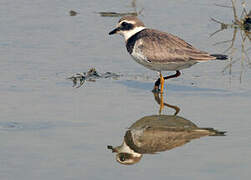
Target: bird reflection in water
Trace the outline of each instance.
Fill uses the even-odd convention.
[[[159,94],[154,94],[155,99],[159,104],[163,106],[167,106],[175,110],[175,115],[156,115],[146,116],[140,119],[130,126],[128,130],[126,131],[122,145],[115,147],[111,146],[107,146],[108,149],[112,150],[113,153],[116,153],[116,160],[120,163],[126,165],[131,165],[139,162],[144,154],[153,154],[159,152],[166,151],[183,145],[195,139],[205,136],[224,136],[225,132],[216,130],[212,128],[200,128],[190,121],[182,117],[176,115],[179,111],[178,107],[161,102],[163,97],[159,97],[158,98]]]

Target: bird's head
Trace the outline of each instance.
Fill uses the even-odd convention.
[[[115,29],[108,33],[110,34],[108,35],[119,34],[123,35],[126,41],[132,36],[138,32],[146,28],[142,21],[140,20],[135,16],[125,16],[121,18],[117,24]]]

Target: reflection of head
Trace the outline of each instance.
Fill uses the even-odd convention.
[[[127,145],[125,141],[124,141],[121,146],[118,146],[114,148],[111,146],[107,146],[107,148],[112,150],[113,153],[117,153],[116,156],[116,158],[117,162],[118,162],[125,165],[131,165],[136,163],[140,161],[142,157],[142,154],[136,152]]]
[[[117,162],[118,162],[125,165],[131,165],[136,163],[140,161],[142,156],[143,155],[139,156],[134,156],[133,154],[127,153],[118,153],[117,155],[116,153],[116,158]]]

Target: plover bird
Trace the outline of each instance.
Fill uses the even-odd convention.
[[[163,94],[164,80],[180,76],[180,70],[187,68],[199,62],[201,62],[218,59],[222,60],[227,59],[227,55],[215,54],[210,54],[206,52],[198,50],[188,43],[178,37],[168,33],[162,32],[158,30],[152,29],[145,27],[144,23],[135,16],[125,16],[120,19],[115,29],[110,32],[109,31],[109,35],[116,34],[120,34],[124,36],[127,50],[135,61],[149,69],[159,72],[160,77],[155,83],[153,91],[159,91],[159,85],[161,85],[160,92]],[[177,71],[174,75],[163,77],[161,71]]]

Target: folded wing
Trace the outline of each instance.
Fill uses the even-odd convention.
[[[193,60],[198,61],[204,61],[216,59],[216,57],[211,56],[206,52],[201,51],[195,48],[191,45],[178,37],[171,34],[158,31],[156,30],[146,29],[138,35],[141,36],[136,38],[141,40],[142,41],[138,41],[138,47],[147,58],[147,60],[154,63],[155,62],[160,62],[164,63],[182,61],[189,61]]]

